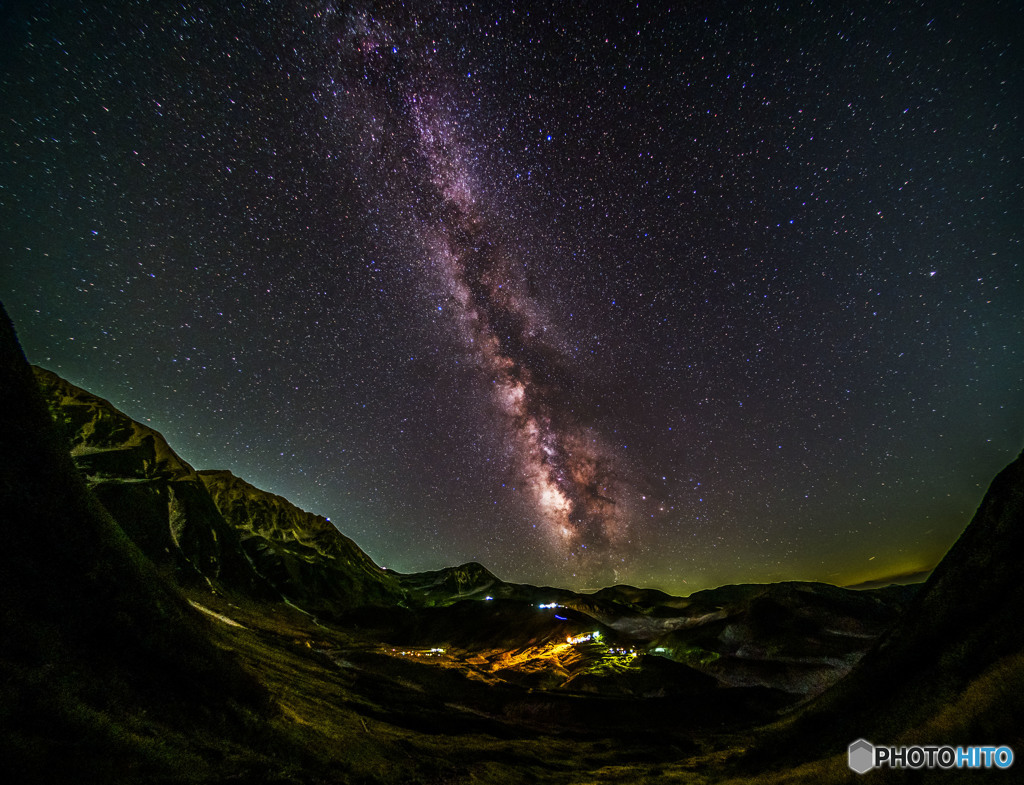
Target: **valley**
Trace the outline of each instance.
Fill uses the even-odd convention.
[[[223,471],[197,471],[178,457],[160,434],[128,418],[109,403],[42,369],[29,370],[8,334],[5,361],[7,408],[20,424],[6,432],[4,482],[10,546],[4,573],[3,761],[19,781],[366,783],[823,783],[853,781],[845,748],[856,736],[944,741],[973,740],[979,733],[1009,743],[1020,740],[1024,667],[1020,626],[1010,623],[1024,604],[1017,581],[1024,496],[1024,463],[1020,459],[999,476],[971,526],[926,584],[854,591],[815,582],[727,586],[679,597],[620,584],[589,594],[503,581],[479,563],[411,575],[381,569],[332,524]],[[957,772],[935,773],[937,778],[956,782]]]

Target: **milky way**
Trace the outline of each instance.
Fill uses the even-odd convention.
[[[404,150],[413,154],[383,156],[387,161],[401,160],[399,176],[407,192],[418,196],[408,212],[414,219],[410,228],[423,247],[428,265],[438,275],[452,309],[460,338],[489,384],[498,426],[512,450],[516,473],[530,495],[548,551],[563,559],[570,573],[591,580],[614,579],[628,552],[631,490],[612,451],[573,401],[574,381],[569,359],[550,337],[544,308],[529,294],[522,261],[503,244],[508,232],[493,230],[485,190],[478,184],[457,118],[461,108],[444,89],[452,81],[430,61],[430,47],[414,35],[415,19],[399,30],[365,12],[348,15],[346,32],[358,66],[359,90],[375,124],[382,115],[391,126],[382,131],[391,140],[413,140]],[[374,96],[374,86],[386,92]]]

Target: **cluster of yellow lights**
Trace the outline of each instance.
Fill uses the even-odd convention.
[[[599,639],[602,634],[598,631],[585,634],[578,636],[570,636],[565,639],[568,644],[577,644]]]
[[[391,651],[401,656],[420,657],[428,657],[440,655],[445,653],[445,649],[441,648],[432,648],[428,650],[405,650],[399,651],[393,648]]]

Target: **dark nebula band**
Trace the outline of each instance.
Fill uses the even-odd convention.
[[[349,26],[363,89],[384,91],[367,102],[391,124],[405,128],[389,129],[392,138],[411,139],[411,149],[389,158],[402,164],[401,179],[413,198],[407,213],[412,218],[409,230],[419,241],[453,308],[460,339],[491,386],[498,423],[514,455],[515,468],[527,488],[548,548],[579,576],[615,578],[616,566],[624,561],[629,529],[629,490],[622,470],[601,434],[585,418],[571,400],[574,383],[571,361],[549,336],[543,306],[529,295],[523,264],[502,241],[508,231],[495,231],[484,189],[479,186],[456,116],[459,108],[444,87],[450,82],[429,59],[429,46],[415,38],[415,21],[400,31],[363,12],[350,18]]]
[[[437,266],[448,286],[463,339],[476,355],[481,371],[489,376],[508,439],[514,447],[518,465],[536,504],[548,541],[557,552],[577,561],[584,572],[615,557],[617,543],[624,537],[627,522],[614,463],[599,435],[577,420],[568,398],[569,369],[559,351],[545,339],[545,331],[537,320],[539,309],[525,291],[521,265],[494,239],[452,122],[434,112],[420,96],[409,97],[421,154],[429,166],[430,183],[440,204],[436,222],[425,225],[424,238],[433,264]]]

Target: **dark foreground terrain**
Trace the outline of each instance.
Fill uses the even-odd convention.
[[[4,544],[0,573],[0,766],[7,782],[554,783],[820,783],[861,781],[846,765],[846,745],[860,736],[882,743],[1006,744],[1024,753],[1024,586],[1024,457],[1000,473],[964,534],[924,585],[856,592],[819,584],[724,587],[683,598],[619,585],[588,595],[503,582],[478,564],[407,576],[382,570],[330,524],[225,472],[197,472],[175,454],[160,435],[49,372],[28,368],[4,315],[0,340],[0,475]],[[1004,772],[870,772],[874,781],[1014,781],[1019,764]]]

